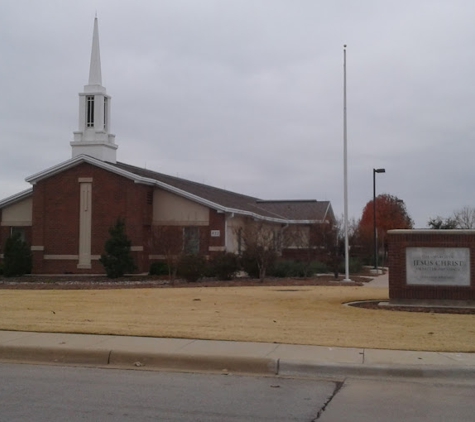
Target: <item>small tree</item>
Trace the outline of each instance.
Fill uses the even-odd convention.
[[[123,219],[119,218],[114,226],[109,229],[110,238],[105,242],[105,254],[101,255],[100,261],[104,267],[109,278],[117,278],[122,276],[126,273],[132,273],[136,268],[131,253],[131,243],[125,232],[125,223]]]
[[[172,226],[154,226],[152,233],[153,243],[152,248],[163,255],[168,269],[169,280],[173,283],[177,273],[178,264],[183,254],[183,228]]]
[[[5,245],[3,271],[6,277],[22,276],[22,275],[31,273],[32,265],[32,258],[30,249],[27,243],[21,239],[20,233],[17,233],[8,238]]]
[[[315,241],[319,246],[320,249],[319,260],[325,263],[334,275],[335,279],[338,279],[339,273],[339,269],[344,253],[344,240],[340,235],[341,231],[341,222],[337,220],[338,221],[329,221],[323,224],[321,224],[315,227]]]
[[[247,221],[247,222],[240,232],[245,248],[245,256],[249,259],[255,260],[259,271],[259,279],[263,283],[267,269],[271,267],[275,262],[277,258],[280,245],[281,232],[280,228],[260,221]]]

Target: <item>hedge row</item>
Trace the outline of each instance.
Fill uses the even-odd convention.
[[[240,257],[232,253],[224,253],[215,256],[212,260],[208,261],[201,255],[183,255],[176,264],[176,272],[177,276],[192,282],[196,281],[203,277],[213,277],[219,280],[232,280],[238,272],[243,271],[253,278],[259,278],[259,272],[257,260],[252,257],[245,254]],[[325,263],[314,261],[309,263],[287,260],[278,260],[269,267],[266,272],[269,277],[285,278],[290,277],[310,277],[316,274],[329,273],[329,269]],[[167,264],[163,262],[154,262],[150,268],[150,275],[166,276],[170,274],[175,274],[175,269],[170,270]],[[350,272],[355,273],[359,272],[363,266],[358,259],[351,258],[350,263]],[[345,273],[344,262],[340,265],[339,272]]]

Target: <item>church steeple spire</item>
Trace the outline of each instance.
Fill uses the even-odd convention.
[[[98,23],[97,14],[94,21],[93,38],[91,56],[89,78],[89,85],[98,85],[102,86],[101,64],[100,57],[99,38]]]
[[[72,157],[82,154],[85,154],[104,161],[116,163],[116,151],[118,147],[114,142],[116,136],[109,133],[110,125],[110,113],[111,97],[106,94],[106,89],[102,85],[102,80],[99,41],[98,21],[96,16],[94,22],[93,38],[91,56],[89,78],[88,85],[84,85],[84,92],[79,94],[79,130],[74,133],[74,140],[71,144],[72,148]]]

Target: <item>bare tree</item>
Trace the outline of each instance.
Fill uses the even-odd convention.
[[[247,220],[242,228],[237,229],[245,248],[245,254],[255,259],[258,267],[260,281],[263,282],[268,268],[275,262],[281,245],[282,233],[280,226],[274,225],[261,221]]]
[[[320,253],[319,256],[319,260],[325,263],[337,280],[339,273],[339,268],[342,258],[342,250],[344,239],[341,235],[342,233],[342,220],[338,220],[334,221],[329,221],[323,224],[320,224],[315,227],[316,230],[315,235],[314,242],[319,248]]]
[[[319,253],[320,252],[314,242],[317,229],[317,224],[294,224],[283,229],[282,243],[285,250],[285,255],[300,262],[303,266],[304,277],[308,277],[312,262],[316,261]]]
[[[173,282],[176,277],[179,260],[183,253],[183,230],[181,227],[171,226],[154,226],[152,230],[152,246],[153,250],[158,252],[158,254],[163,256],[168,268],[170,281]]]
[[[475,229],[475,208],[466,206],[461,209],[454,211],[454,218],[457,224],[457,228],[464,229]]]

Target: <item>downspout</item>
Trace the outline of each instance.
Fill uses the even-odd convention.
[[[227,239],[228,241],[228,214],[225,214],[225,227],[224,238],[224,242],[225,252],[228,252]],[[234,213],[230,213],[232,214],[229,214],[229,218],[234,218],[235,214]]]

